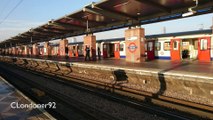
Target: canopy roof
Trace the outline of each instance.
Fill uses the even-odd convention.
[[[188,12],[189,7],[193,7],[192,9],[197,12],[192,16],[210,13],[212,13],[213,9],[213,0],[199,0],[198,6],[194,7],[196,2],[193,0],[103,0],[99,2],[90,4],[86,6],[80,10],[64,16],[58,19],[49,21],[47,23],[36,28],[31,29],[28,31],[6,40],[0,43],[0,47],[5,46],[5,44],[11,45],[20,44],[26,44],[40,42],[48,41],[57,39],[93,33],[115,29],[133,26],[146,24],[163,21],[182,18],[182,14]]]

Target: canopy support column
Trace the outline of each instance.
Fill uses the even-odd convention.
[[[68,48],[68,40],[66,39],[62,39],[61,41],[60,39],[59,48],[59,55],[64,57],[65,55],[66,57],[66,54],[69,54],[65,52],[67,51],[65,50],[67,46]],[[67,52],[69,52],[68,50]]]
[[[38,46],[36,42],[34,45],[33,43],[33,55],[36,56],[38,55]]]
[[[137,63],[144,62],[145,60],[145,45],[144,36],[145,38],[144,28],[131,28],[126,30],[125,31],[125,36],[126,52],[126,61],[129,62]]]
[[[29,49],[28,45],[25,45],[24,47],[24,51],[23,55],[26,55],[26,57],[29,53]]]
[[[96,60],[96,36],[93,35],[93,34],[89,34],[85,36],[84,39],[84,56],[86,56],[86,48],[87,46],[90,50],[90,56],[91,60]]]

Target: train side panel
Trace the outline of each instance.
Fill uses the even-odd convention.
[[[211,59],[213,62],[213,36],[211,36]]]
[[[126,50],[125,41],[121,41],[120,44],[120,58],[126,58]]]
[[[170,39],[166,38],[168,39],[159,39],[155,41],[155,58],[158,59],[170,60],[171,59],[170,46]]]

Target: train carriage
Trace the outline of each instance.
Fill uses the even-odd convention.
[[[213,59],[213,50],[211,49],[213,45],[212,31],[210,30],[200,30],[196,31],[183,32],[175,33],[164,34],[154,35],[147,35],[145,41],[145,46],[146,56],[147,60],[150,60],[159,59],[176,61],[185,60],[194,60],[198,59],[200,61],[209,61]],[[125,38],[117,38],[113,39],[109,39],[97,40],[96,43],[96,55],[98,55],[98,47],[100,48],[100,52],[103,59],[108,58],[110,58],[121,59],[126,57],[126,51]],[[68,44],[69,50],[69,56],[72,57],[76,57],[83,56],[84,52],[83,42],[74,42]],[[59,43],[50,45],[52,49],[51,55],[56,56],[60,55],[59,48]],[[42,46],[41,48],[40,46],[40,54],[42,55],[44,51]]]

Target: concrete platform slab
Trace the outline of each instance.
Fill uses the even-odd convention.
[[[213,63],[211,62],[207,63],[195,61],[187,61],[177,62],[173,62],[169,60],[156,60],[145,62],[138,63],[134,63],[126,62],[125,59],[108,59],[93,61],[84,61],[84,59],[83,57],[75,58],[71,58],[67,59],[63,58],[51,58],[39,57],[35,59],[37,59],[59,61],[70,62],[73,64],[84,64],[88,65],[88,64],[100,66],[116,67],[128,69],[140,69],[138,70],[145,69],[156,69],[159,71],[167,72],[168,71],[182,71],[200,73],[212,73],[213,71]]]
[[[35,104],[35,103],[23,94],[13,86],[10,84],[0,76],[0,119],[3,120],[21,120],[30,119],[28,120],[34,119],[51,120],[56,119],[53,117],[44,110],[42,109],[24,108],[13,108],[11,105],[13,102],[21,104],[31,104],[31,103]]]

